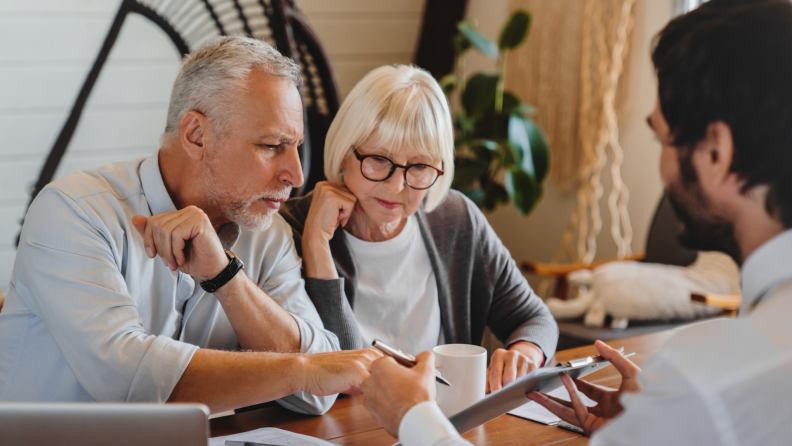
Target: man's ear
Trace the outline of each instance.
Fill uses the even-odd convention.
[[[190,158],[196,160],[200,160],[204,157],[206,148],[206,117],[201,113],[194,111],[188,111],[181,119],[179,127],[179,138],[183,148]]]
[[[730,127],[725,123],[721,121],[716,121],[708,125],[705,138],[697,149],[697,169],[703,183],[705,182],[714,187],[719,187],[728,183],[733,183],[737,181],[737,177],[731,170],[734,153],[734,143],[732,133]]]

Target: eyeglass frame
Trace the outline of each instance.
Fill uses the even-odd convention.
[[[442,170],[428,164],[419,163],[408,165],[399,165],[387,157],[381,155],[373,154],[364,155],[359,153],[356,147],[352,145],[353,153],[360,163],[360,170],[363,177],[369,181],[376,182],[383,182],[391,178],[396,169],[400,168],[404,169],[404,181],[409,187],[415,190],[426,190],[432,187],[436,182],[445,172]],[[438,174],[430,185],[424,188],[419,188],[412,186],[407,178],[407,170],[415,166],[423,166],[431,168],[437,171]],[[390,171],[386,177],[380,180],[369,179],[363,171],[363,161],[371,157],[378,157],[386,160],[392,164]],[[441,165],[444,169],[444,162],[441,162]]]

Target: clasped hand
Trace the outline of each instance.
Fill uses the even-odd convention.
[[[165,265],[173,271],[178,270],[191,276],[198,281],[210,280],[218,275],[228,264],[228,260],[218,236],[207,215],[200,209],[194,206],[188,206],[180,210],[158,214],[147,218],[136,214],[132,219],[133,224],[143,238],[146,252],[149,258],[159,255]]]
[[[639,392],[641,388],[638,378],[640,368],[616,350],[601,341],[596,341],[595,347],[600,355],[607,360],[618,370],[622,377],[622,382],[618,390],[610,390],[578,379],[573,381],[569,376],[563,375],[561,379],[570,396],[570,402],[537,392],[528,393],[527,397],[541,405],[566,422],[579,426],[589,436],[606,425],[621,413],[624,409],[620,402],[621,394]],[[590,408],[585,406],[578,395],[577,390],[581,391],[586,396],[598,404]]]

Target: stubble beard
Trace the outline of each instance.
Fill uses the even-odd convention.
[[[733,223],[715,214],[709,201],[704,195],[697,179],[693,181],[683,180],[675,184],[669,184],[666,190],[671,205],[684,227],[679,236],[679,240],[682,245],[690,249],[704,251],[720,251],[732,257],[738,264],[742,263],[741,251],[735,237]]]
[[[220,210],[227,219],[246,229],[254,231],[263,231],[269,228],[273,221],[273,216],[278,210],[269,208],[263,213],[252,210],[254,204],[263,199],[282,200],[289,198],[292,188],[291,186],[285,186],[281,189],[277,190],[262,191],[251,188],[241,191],[232,191],[225,189],[221,181],[217,180],[213,167],[214,161],[210,159],[201,176],[201,184],[206,194],[206,198],[209,203]]]

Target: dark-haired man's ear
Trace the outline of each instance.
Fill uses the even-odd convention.
[[[738,176],[730,171],[734,154],[734,144],[730,127],[721,120],[708,125],[704,140],[700,143],[694,156],[694,161],[701,185],[705,190],[709,188],[711,193],[724,186],[733,187],[738,187]]]
[[[204,156],[206,148],[205,141],[206,117],[201,113],[194,111],[188,111],[181,119],[179,127],[179,137],[183,148],[190,158],[194,160],[201,160]]]

